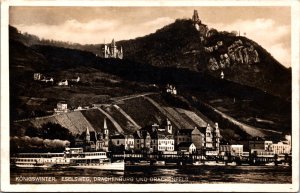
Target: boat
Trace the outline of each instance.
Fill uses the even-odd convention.
[[[115,162],[110,162],[112,161],[108,159],[106,160],[92,159],[91,162],[84,162],[86,163],[79,162],[75,162],[80,160],[72,160],[72,162],[70,165],[71,168],[82,169],[89,169],[106,170],[113,170],[122,171],[125,169],[125,165],[124,160],[119,160]],[[80,161],[82,161],[81,159]]]
[[[204,165],[213,166],[225,166],[225,163],[223,162],[210,161],[206,161],[205,160]]]
[[[124,170],[125,168],[124,160],[120,160],[113,162],[108,157],[106,152],[99,152],[101,151],[93,152],[84,152],[82,148],[66,148],[63,153],[21,153],[16,155],[11,158],[12,165],[18,168],[79,168],[83,169],[86,168],[90,169],[113,170]]]
[[[227,165],[230,166],[236,166],[238,164],[235,162],[228,162]]]
[[[200,161],[196,161],[192,164],[195,165],[205,165]]]
[[[275,163],[273,162],[268,162],[270,163],[266,163],[265,166],[275,166]]]

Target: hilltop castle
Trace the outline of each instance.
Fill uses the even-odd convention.
[[[112,44],[105,44],[104,42],[104,46],[102,50],[102,56],[105,58],[114,58],[123,59],[123,51],[121,46],[120,49],[118,49],[114,40],[114,38],[111,43]]]
[[[194,10],[194,13],[192,17],[192,20],[195,27],[199,33],[201,40],[202,41],[204,40],[204,36],[205,38],[208,31],[208,29],[207,25],[203,24],[200,19],[198,14],[197,10]]]

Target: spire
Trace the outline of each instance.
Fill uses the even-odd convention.
[[[90,141],[90,133],[88,127],[86,129],[86,141]]]
[[[88,127],[86,129],[86,135],[90,135],[90,133]]]
[[[104,129],[108,129],[107,128],[106,116],[104,119]]]
[[[113,38],[111,45],[112,43],[113,48],[114,47],[116,46],[115,41]]]

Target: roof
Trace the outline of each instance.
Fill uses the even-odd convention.
[[[124,135],[114,135],[109,138],[113,139],[125,139]]]
[[[179,149],[180,147],[183,148],[185,147],[188,148],[194,143],[192,142],[183,142],[179,144],[178,145]]]
[[[178,129],[177,131],[177,135],[187,134],[190,135],[192,133],[193,129]]]
[[[206,132],[206,127],[199,127],[195,128],[192,132],[192,134],[205,134]]]

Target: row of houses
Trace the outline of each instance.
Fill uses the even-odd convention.
[[[137,152],[158,152],[181,151],[186,151],[192,153],[198,152],[204,150],[217,153],[219,152],[220,136],[219,128],[217,122],[213,128],[208,123],[206,127],[200,128],[195,127],[194,129],[182,129],[174,130],[171,121],[167,119],[165,122],[160,125],[155,123],[149,126],[144,127],[133,133],[127,134],[120,134],[108,135],[107,123],[105,117],[104,122],[104,126],[102,130],[97,133],[93,131],[91,132],[88,127],[84,135],[79,139],[77,139],[77,143],[75,145],[79,146],[84,145],[89,150],[108,150],[106,149],[115,150]],[[109,146],[101,146],[103,139],[107,139],[106,144]],[[106,138],[102,136],[103,134],[107,137]]]
[[[33,77],[35,81],[39,81],[52,84],[53,86],[54,82],[54,78],[52,77],[47,77],[46,75],[39,73],[34,73],[34,76]],[[80,82],[80,78],[79,76],[76,78],[68,79],[64,79],[57,82],[57,85],[60,86],[68,86],[70,82],[72,82],[76,83]]]
[[[221,144],[220,147],[220,153],[221,155],[242,156],[247,156],[251,155],[259,157],[273,157],[276,155],[280,155],[291,154],[292,149],[291,148],[291,135],[286,135],[284,140],[283,140],[276,142],[276,143],[270,140],[256,139],[250,140],[243,144]]]
[[[224,144],[220,143],[220,133],[218,123],[215,123],[214,128],[207,123],[207,126],[202,128],[186,129],[182,129],[174,130],[172,124],[168,119],[160,125],[155,123],[149,126],[144,127],[130,134],[109,134],[109,130],[107,127],[106,117],[104,120],[104,127],[100,132],[90,131],[88,127],[86,131],[81,137],[76,139],[75,146],[85,147],[86,150],[93,151],[117,151],[122,152],[125,150],[131,152],[145,152],[149,153],[156,152],[169,152],[180,151],[192,153],[200,153],[209,156],[237,156],[237,157],[254,155],[258,157],[273,157],[277,154],[278,155],[291,154],[291,136],[287,135],[285,140],[274,143],[270,140],[256,139],[251,140],[238,144]]]

